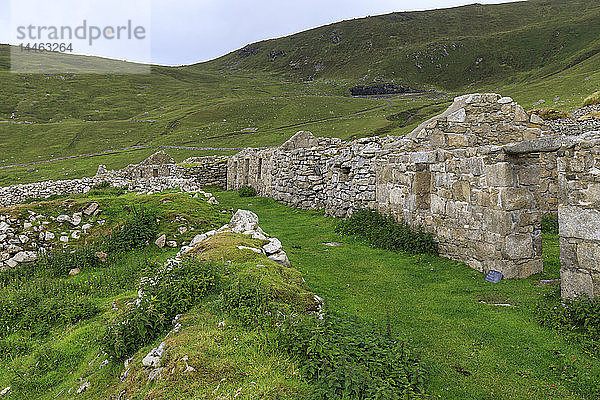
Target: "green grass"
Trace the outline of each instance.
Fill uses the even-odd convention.
[[[179,215],[197,223],[198,232],[223,224],[230,216],[218,212],[222,208],[243,208],[257,212],[262,229],[281,240],[294,268],[283,269],[257,253],[237,250],[236,245],[260,247],[261,241],[229,233],[207,241],[197,255],[201,260],[226,266],[227,273],[218,279],[232,280],[260,276],[265,285],[274,288],[281,303],[309,307],[312,292],[324,297],[329,312],[356,317],[361,324],[388,327],[392,333],[408,343],[425,367],[426,392],[438,399],[594,399],[599,389],[600,361],[583,347],[538,324],[532,311],[546,290],[539,280],[558,278],[560,265],[557,234],[544,234],[544,273],[522,280],[506,280],[496,284],[485,283],[481,274],[461,263],[429,255],[412,256],[373,248],[351,237],[335,234],[338,220],[322,216],[321,212],[293,209],[262,197],[240,198],[236,192],[214,192],[222,206],[202,208],[197,200],[174,192],[149,196],[82,196],[17,207],[15,212],[24,212],[27,207],[51,213],[63,202],[76,207],[93,199],[101,203],[112,224],[123,217],[123,206],[135,201],[160,213],[162,229],[178,227],[171,218]],[[15,398],[69,398],[85,379],[93,385],[80,398],[107,398],[127,389],[129,398],[214,398],[240,393],[237,398],[302,399],[311,388],[304,378],[297,361],[273,343],[263,331],[245,328],[221,309],[219,297],[211,296],[184,315],[182,332],[168,336],[163,379],[149,384],[140,359],[163,338],[140,349],[134,356],[127,379],[121,382],[119,376],[124,370],[121,362],[111,362],[100,370],[99,339],[105,328],[136,295],[137,282],[146,266],[160,262],[175,252],[151,247],[116,256],[105,266],[84,270],[74,277],[52,277],[39,269],[1,281],[0,292],[4,299],[11,293],[53,293],[52,289],[89,302],[97,309],[82,321],[71,323],[57,322],[44,331],[19,329],[0,338],[1,355],[0,386],[13,386]],[[184,356],[197,371],[184,374]],[[324,242],[339,242],[343,245],[329,248]],[[225,330],[216,324],[225,320]]]
[[[268,233],[278,237],[286,247],[293,266],[300,269],[312,290],[323,297],[331,310],[357,315],[365,320],[383,324],[389,314],[393,331],[420,349],[422,358],[428,371],[427,382],[428,393],[447,399],[592,399],[597,394],[591,384],[600,374],[600,362],[556,333],[541,327],[534,321],[533,308],[544,290],[538,286],[539,279],[557,279],[559,274],[557,235],[545,235],[545,273],[527,279],[503,281],[496,285],[484,282],[481,274],[460,263],[432,256],[411,257],[369,247],[349,238],[335,235],[336,220],[322,216],[320,212],[293,209],[264,198],[240,199],[235,192],[217,193],[217,197],[224,205],[253,210],[259,215],[261,227]],[[572,364],[566,374],[556,370],[556,365]],[[345,243],[339,247],[327,247],[321,243],[334,241]],[[509,303],[514,307],[494,306],[495,303]]]
[[[390,14],[346,21],[251,45],[257,53],[244,58],[238,50],[210,62],[183,67],[152,67],[152,73],[145,75],[51,75],[13,74],[8,71],[10,59],[8,46],[0,46],[0,120],[22,123],[0,123],[0,166],[94,152],[140,144],[221,147],[271,146],[281,144],[299,130],[311,130],[315,135],[348,139],[377,135],[402,135],[432,115],[438,114],[455,94],[478,91],[493,91],[511,96],[528,108],[544,100],[543,107],[567,111],[580,106],[586,97],[597,91],[600,84],[600,48],[598,20],[600,8],[595,1],[532,0],[525,2],[495,5],[472,5],[443,10]],[[97,161],[122,166],[128,156],[117,154],[66,163],[39,166],[0,171],[0,185],[42,179],[87,175],[95,171]],[[389,100],[351,98],[348,91],[351,86],[375,81],[391,81],[449,94],[441,98],[435,95],[394,97]],[[273,50],[284,50],[287,54],[272,61],[268,55]],[[342,37],[340,42],[332,43],[331,36]],[[132,155],[132,160],[138,160],[144,151]]]
[[[595,105],[599,103],[600,103],[600,92],[594,92],[594,93],[584,99],[583,104],[584,106]]]

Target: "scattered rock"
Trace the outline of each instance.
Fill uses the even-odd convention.
[[[323,245],[331,247],[334,247],[343,246],[343,243],[335,242],[325,242],[327,243],[323,243]]]
[[[283,250],[279,252],[268,256],[269,259],[285,267],[290,267],[291,265],[286,253]]]
[[[154,348],[143,358],[142,363],[145,367],[160,367],[160,361],[164,353],[165,349],[165,342],[163,342],[156,348]]]
[[[69,275],[73,276],[79,274],[81,272],[79,268],[73,268],[69,271]]]
[[[78,394],[82,393],[87,390],[90,386],[90,383],[87,381],[86,381],[78,388],[77,393]]]
[[[96,202],[92,203],[83,210],[83,214],[87,215],[85,216],[89,216],[91,215],[97,210],[99,206],[98,203],[94,203]]]
[[[99,251],[95,253],[95,256],[100,259],[101,262],[106,262],[107,260],[108,255],[105,253],[101,251]]]
[[[0,392],[0,396],[4,396],[10,393],[11,389],[10,385],[9,387],[7,387],[1,391]]]
[[[160,377],[161,373],[163,369],[164,368],[160,367],[152,370],[149,375],[148,380],[151,381],[155,380],[156,378]]]
[[[237,246],[238,249],[243,250],[250,250],[256,253],[261,254],[262,254],[262,250],[260,249],[244,246]]]
[[[229,227],[233,232],[238,233],[249,233],[256,232],[258,225],[258,216],[254,213],[247,210],[243,210],[239,209],[233,216],[229,223]]]
[[[172,240],[171,241],[167,241],[166,244],[169,247],[173,248],[177,247],[177,242]]]
[[[277,253],[282,250],[282,245],[280,241],[276,238],[270,238],[269,243],[262,246],[263,249],[266,254],[269,255]]]
[[[17,263],[32,262],[37,260],[37,255],[35,252],[29,251],[21,251],[11,258]]]
[[[82,221],[82,213],[80,212],[78,213],[74,213],[70,221],[72,225],[76,226],[80,224]]]
[[[166,236],[167,235],[163,234],[156,239],[155,243],[159,248],[163,248],[165,246],[166,242]]]
[[[181,234],[183,234],[187,232],[188,230],[188,228],[184,226],[182,226],[178,228],[178,232]]]

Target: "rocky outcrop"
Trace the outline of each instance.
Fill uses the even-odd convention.
[[[351,87],[350,90],[350,94],[353,96],[363,96],[380,95],[395,94],[414,93],[418,93],[419,91],[406,86],[399,85],[390,83],[384,84],[362,85]]]
[[[246,250],[265,255],[271,260],[285,267],[289,267],[290,263],[286,253],[283,249],[280,241],[276,238],[271,238],[262,230],[258,224],[258,216],[253,212],[246,210],[238,209],[231,218],[230,222],[217,230],[213,230],[202,234],[196,235],[189,245],[182,248],[176,258],[179,258],[195,249],[212,236],[227,232],[237,233],[250,236],[255,239],[268,241],[261,249],[244,246],[238,246],[238,250]]]

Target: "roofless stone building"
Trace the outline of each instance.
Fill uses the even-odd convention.
[[[531,115],[510,98],[494,94],[474,94],[458,97],[446,112],[424,123],[405,137],[367,138],[345,143],[338,139],[316,138],[308,132],[299,132],[280,147],[263,150],[247,149],[228,159],[227,187],[234,190],[246,184],[255,187],[260,195],[270,197],[289,205],[306,209],[323,208],[328,215],[343,217],[360,208],[375,209],[432,232],[439,243],[440,255],[464,262],[482,272],[498,270],[507,278],[524,278],[542,271],[541,219],[544,211],[558,211],[560,228],[562,296],[571,297],[584,293],[590,296],[600,296],[600,133],[591,132],[580,136],[556,136],[537,115]]]

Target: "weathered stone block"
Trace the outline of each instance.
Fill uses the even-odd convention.
[[[500,187],[514,186],[515,181],[514,178],[513,169],[510,163],[506,162],[501,162],[485,166],[485,174],[487,181],[488,185],[493,186],[502,186]]]
[[[590,297],[594,297],[594,287],[591,273],[589,271],[578,269],[561,269],[560,273],[561,279],[561,296],[564,298],[574,298],[582,295],[586,295]]]
[[[543,262],[541,258],[539,258],[534,260],[528,261],[522,264],[521,267],[520,278],[526,278],[532,275],[543,272]]]
[[[577,245],[577,263],[580,268],[592,271],[600,272],[600,243],[596,242],[585,241]]]
[[[470,201],[470,185],[468,182],[464,181],[458,181],[453,184],[452,187],[454,195],[454,198],[458,201],[466,201],[466,202]]]
[[[559,205],[559,232],[560,236],[565,237],[600,241],[600,211],[592,209],[584,209],[580,207]]]
[[[506,236],[505,243],[504,254],[510,259],[523,259],[534,258],[535,254],[532,236],[527,234],[514,234]]]
[[[527,209],[531,208],[532,204],[534,200],[532,195],[527,188],[513,188],[509,187],[501,189],[500,197],[501,201],[500,203],[502,208],[506,210],[510,210]]]

